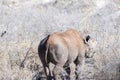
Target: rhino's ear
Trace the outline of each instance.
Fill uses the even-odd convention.
[[[85,37],[87,38],[85,39],[87,43],[89,41],[90,37],[89,35]]]
[[[88,44],[86,43],[90,40],[90,36],[88,35],[87,35],[84,40],[85,44]]]

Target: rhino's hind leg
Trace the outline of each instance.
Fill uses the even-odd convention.
[[[47,80],[51,80],[51,76],[49,68],[49,66],[44,66],[44,68],[43,66],[46,77]]]
[[[62,72],[63,66],[58,64],[56,65],[55,66],[53,70],[53,75],[55,79],[56,80],[62,80],[60,74]]]
[[[66,75],[65,76],[66,80],[70,80],[70,72],[71,74],[70,65],[68,64],[64,66],[64,70],[66,71]]]
[[[65,69],[67,74],[66,75],[66,80],[74,80],[75,76],[75,64],[73,62],[69,62],[65,64],[64,69]]]

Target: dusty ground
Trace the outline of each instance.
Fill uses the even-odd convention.
[[[84,36],[88,34],[94,38],[97,41],[96,52],[95,56],[91,59],[87,59],[86,61],[85,68],[82,72],[81,76],[83,80],[120,80],[120,0],[0,0],[0,80],[38,80],[40,76],[44,76],[43,73],[43,69],[37,53],[37,48],[40,41],[42,39],[47,35],[50,33],[57,31],[65,31],[65,30],[70,28],[74,28],[82,32]]]

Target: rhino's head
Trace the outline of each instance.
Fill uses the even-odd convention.
[[[96,49],[97,42],[88,35],[84,40],[84,42],[86,47],[86,51],[85,56],[86,58],[90,58],[93,57]]]

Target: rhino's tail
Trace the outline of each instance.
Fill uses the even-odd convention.
[[[49,45],[48,43],[46,46],[45,58],[45,62],[48,63],[47,59],[48,60],[47,58],[48,54]]]
[[[45,42],[46,46],[45,57],[45,62],[48,63],[47,58],[48,54],[49,44],[47,44],[47,42],[49,38],[50,35],[48,35],[46,41]]]

